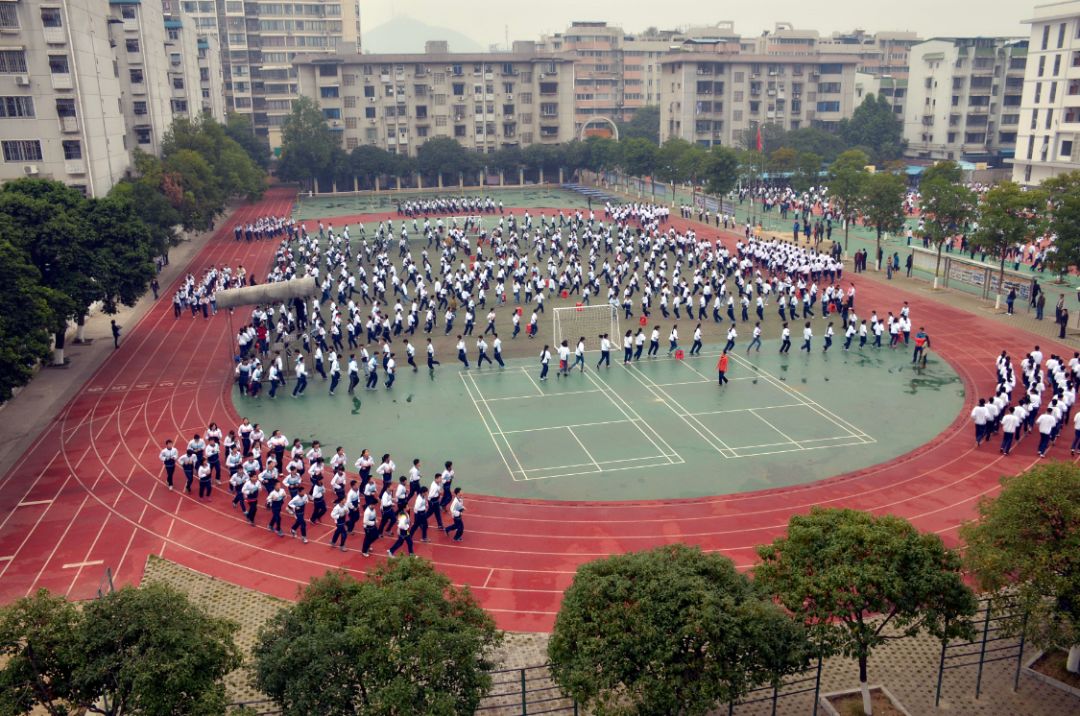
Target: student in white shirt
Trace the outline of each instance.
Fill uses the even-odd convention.
[[[806,322],[803,331],[803,338],[804,342],[800,348],[800,351],[804,350],[809,353],[811,350],[811,342],[813,334],[810,322]]]
[[[781,334],[782,343],[779,352],[783,354],[790,352],[791,342],[791,332],[786,322],[784,322]]]
[[[376,523],[378,513],[375,504],[370,504],[365,507],[363,514],[362,522],[364,533],[364,538],[362,548],[362,556],[369,557],[371,544],[379,537],[379,533]]]
[[[168,488],[171,492],[173,489],[173,478],[176,464],[179,457],[178,451],[173,445],[173,440],[166,440],[164,448],[161,451],[159,456],[165,469]]]
[[[985,399],[980,398],[978,405],[973,408],[970,414],[975,427],[975,432],[976,446],[979,446],[986,436],[986,429],[988,418],[988,412]]]
[[[756,352],[760,352],[762,330],[760,326],[760,322],[756,322],[753,330],[752,339],[748,345],[746,352],[749,353],[751,348],[754,348]]]
[[[601,356],[596,366],[597,370],[601,365],[606,365],[606,367],[610,368],[610,355],[612,344],[607,333],[599,335]]]
[[[551,359],[551,354],[548,345],[545,345],[541,353],[540,354],[541,368],[540,380],[543,381],[547,380],[547,375],[549,368],[549,363]]]
[[[341,552],[346,551],[346,543],[348,532],[346,523],[349,513],[349,509],[345,504],[343,498],[335,498],[335,502],[330,514],[335,523],[335,528],[330,545],[331,547],[338,546]],[[340,545],[337,544],[340,538]]]
[[[568,341],[564,340],[557,348],[557,352],[559,359],[559,368],[556,374],[558,378],[568,375],[569,371],[569,357],[570,351],[568,345]]]
[[[1020,419],[1016,414],[1016,407],[1010,407],[1007,412],[1001,419],[1001,427],[1003,435],[1000,451],[1003,455],[1008,455],[1015,440],[1020,423]]]
[[[453,498],[450,506],[450,510],[453,520],[453,524],[445,528],[445,532],[449,535],[452,531],[455,533],[453,537],[454,541],[462,541],[462,537],[464,532],[464,527],[462,518],[462,514],[465,508],[461,495],[461,488],[457,487],[453,489]]]
[[[301,535],[303,543],[308,543],[306,532],[305,512],[309,499],[305,492],[305,488],[301,486],[297,490],[298,494],[291,499],[288,504],[289,510],[294,516],[294,522],[290,531],[295,539],[298,529]]]
[[[702,330],[700,322],[695,328],[693,335],[693,340],[689,355],[693,356],[697,355],[700,351],[702,347]],[[730,330],[729,332],[729,340],[730,338]]]
[[[1046,450],[1049,448],[1053,433],[1058,421],[1052,411],[1052,408],[1048,407],[1046,411],[1035,420],[1040,433],[1040,441],[1038,447],[1038,454],[1040,458],[1045,457]]]
[[[406,510],[403,510],[398,513],[396,520],[398,533],[397,539],[393,545],[387,550],[388,557],[393,558],[397,549],[403,544],[407,545],[409,555],[413,555],[414,553],[410,516]]]

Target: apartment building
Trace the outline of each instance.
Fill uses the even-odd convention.
[[[217,38],[220,45],[227,110],[250,115],[257,135],[266,139],[272,149],[280,147],[280,127],[291,108],[291,101],[299,96],[293,60],[298,53],[360,53],[360,12],[358,0],[335,2],[328,0],[291,0],[287,2],[244,2],[240,0],[166,0],[172,8],[192,16],[198,35]]]
[[[169,60],[169,81],[171,89],[171,109],[174,116],[195,117],[205,112],[220,123],[225,119],[223,75],[216,36],[204,37],[198,35],[191,18],[181,13],[165,18],[166,40],[165,50]]]
[[[1027,38],[970,37],[966,38],[935,38],[912,47],[908,80],[908,96],[904,119],[904,137],[908,143],[908,155],[914,158],[933,160],[964,160],[998,167],[1012,158],[1016,147],[1028,46]]]
[[[160,154],[161,143],[172,123],[173,115],[174,82],[179,89],[174,92],[179,106],[183,106],[185,116],[190,98],[184,88],[182,56],[176,51],[178,62],[176,66],[170,64],[170,54],[177,46],[166,47],[167,34],[162,6],[154,0],[108,0],[109,38],[113,48],[115,68],[121,87],[121,104],[126,126],[126,146],[130,149],[136,147],[150,154]]]
[[[783,32],[756,38],[719,40],[709,46],[699,42],[665,56],[661,63],[661,141],[676,137],[705,146],[719,145],[740,146],[747,132],[767,123],[779,125],[787,130],[813,126],[831,129],[854,112],[857,58],[850,54],[838,54],[819,49],[816,32]]]
[[[1028,48],[1029,55],[1023,79],[1023,90],[1017,125],[1013,128],[1017,135],[1012,180],[1025,185],[1036,185],[1056,175],[1080,169],[1080,2],[1072,0],[1036,6],[1033,17],[1024,21],[1032,26]]]
[[[226,111],[223,68],[221,62],[220,45],[217,36],[199,36],[196,42],[196,47],[198,62],[200,100],[203,113],[207,113],[217,121],[224,122],[226,118]]]
[[[0,2],[0,151],[0,182],[27,176],[58,180],[94,196],[103,196],[123,175],[129,164],[121,80],[114,71],[110,5],[104,0],[46,0],[42,2]]]
[[[395,153],[415,155],[419,146],[432,137],[451,137],[472,151],[491,152],[503,147],[566,142],[574,138],[574,65],[573,58],[538,52],[534,42],[515,42],[511,53],[451,53],[444,42],[429,42],[425,53],[401,54],[340,54],[298,55],[294,61],[299,93],[317,101],[331,129],[340,135],[343,149],[350,150],[361,145],[375,145]]]

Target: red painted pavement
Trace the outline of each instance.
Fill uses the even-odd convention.
[[[81,600],[94,595],[106,565],[113,569],[117,583],[138,583],[148,554],[158,554],[204,573],[284,598],[295,598],[299,586],[328,569],[345,569],[359,575],[383,557],[361,558],[354,542],[346,554],[327,548],[331,527],[313,525],[308,546],[249,526],[218,488],[209,502],[165,489],[158,453],[164,438],[186,437],[215,420],[227,430],[240,419],[228,398],[231,378],[226,317],[173,319],[171,304],[174,284],[128,334],[119,348],[48,426],[2,481],[0,492],[0,600],[9,601],[43,587]],[[950,362],[963,379],[968,397],[962,414],[935,440],[890,462],[810,484],[760,492],[686,500],[622,502],[533,501],[469,495],[465,542],[454,543],[435,532],[432,544],[418,544],[417,553],[431,559],[457,584],[468,584],[504,630],[549,631],[562,595],[580,564],[603,555],[684,541],[728,555],[743,569],[755,562],[754,547],[780,534],[791,515],[820,504],[895,513],[955,544],[957,526],[971,517],[978,497],[995,493],[1001,475],[1019,473],[1035,464],[1034,440],[1026,439],[1010,457],[1002,457],[993,445],[975,449],[967,414],[977,394],[990,392],[994,384],[994,358],[1004,347],[1017,359],[1038,342],[1047,353],[1072,354],[1067,347],[881,283],[855,279],[859,315],[899,309],[902,300],[910,301],[915,324],[927,326],[936,352]],[[261,275],[273,255],[276,242],[235,243],[231,227],[237,222],[290,211],[291,193],[275,189],[260,203],[242,207],[195,258],[188,269],[198,275],[210,264],[243,265]],[[468,460],[458,460],[461,479],[467,486]],[[1051,454],[1067,460],[1067,441]],[[340,226],[346,218],[326,219]]]

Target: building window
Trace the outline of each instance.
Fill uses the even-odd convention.
[[[128,20],[132,20],[136,19],[136,8],[129,6],[124,6],[121,10],[121,14],[123,19]]]
[[[1053,75],[1057,77],[1060,73],[1061,63],[1061,55],[1059,54],[1054,57]]]
[[[840,112],[840,101],[819,101],[817,104],[817,112]]]
[[[142,69],[138,68],[131,68],[129,71],[130,82],[133,84],[138,84],[144,82],[144,77]]]
[[[172,109],[173,113],[187,113],[188,109],[188,105],[187,100],[179,99],[171,99]]]
[[[325,99],[330,98],[339,98],[339,90],[336,86],[334,87],[324,87],[320,88],[320,96]]]
[[[337,120],[341,118],[341,112],[340,108],[323,108],[323,113],[324,119]]]
[[[324,77],[336,77],[338,74],[338,69],[336,65],[324,65],[319,65],[319,76]]]
[[[2,148],[4,160],[8,162],[15,162],[38,161],[42,160],[41,144],[39,140],[10,140],[0,142]]]
[[[1060,156],[1067,157],[1071,157],[1072,152],[1073,148],[1073,140],[1063,140],[1061,144]]]
[[[1038,77],[1043,77],[1045,72],[1046,58],[1047,56],[1043,55],[1039,57],[1038,69],[1037,71]]]
[[[185,85],[183,77],[173,77],[172,84],[174,89],[183,90]]]
[[[49,55],[49,66],[52,74],[69,74],[69,64],[67,55]]]
[[[125,42],[127,52],[132,53],[137,53],[140,51],[139,40],[136,38],[128,38]]]
[[[35,116],[33,98],[29,96],[10,96],[6,97],[0,97],[0,117],[7,118],[32,118]]]
[[[347,137],[346,140],[346,149],[350,150],[354,149],[358,146],[358,142],[357,138],[353,137]]]
[[[3,2],[0,5],[0,28],[11,29],[15,29],[19,28],[18,16],[16,11],[17,9],[17,3]]]
[[[25,73],[27,70],[25,50],[0,50],[0,73]],[[10,3],[0,3],[0,9],[14,4]]]
[[[63,140],[62,145],[65,160],[77,160],[82,158],[81,142],[78,140]]]
[[[48,28],[59,28],[63,26],[61,12],[59,8],[41,8],[41,16],[43,27]]]
[[[137,127],[135,129],[136,139],[139,144],[151,144],[151,129],[148,127]]]
[[[364,97],[369,98],[375,98],[375,87],[367,84],[364,88]]]
[[[355,108],[357,103],[357,98],[354,96],[347,96],[343,99],[345,108]]]
[[[1041,49],[1045,51],[1048,47],[1050,28],[1049,24],[1044,25],[1041,42]]]
[[[58,117],[76,117],[76,112],[75,103],[73,99],[69,98],[60,98],[56,100],[56,110]]]
[[[146,101],[135,101],[133,104],[133,113],[138,116],[147,115],[147,105]]]
[[[372,119],[376,119],[376,109],[373,107],[365,107],[365,118]]]
[[[1066,29],[1066,23],[1060,23],[1059,28],[1057,43],[1057,48],[1060,49],[1063,47],[1065,37]]]

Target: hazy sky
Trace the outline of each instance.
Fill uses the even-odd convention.
[[[362,26],[368,30],[401,14],[464,33],[483,45],[502,44],[508,31],[510,39],[532,39],[540,34],[564,30],[572,20],[605,20],[632,33],[653,25],[662,28],[733,21],[737,32],[743,35],[755,35],[781,21],[791,22],[798,28],[815,29],[826,35],[835,30],[913,30],[927,37],[938,35],[1027,35],[1027,28],[1020,21],[1031,16],[1035,3],[1030,0],[772,0],[761,2],[721,2],[703,0],[490,0],[365,0],[361,1]]]

